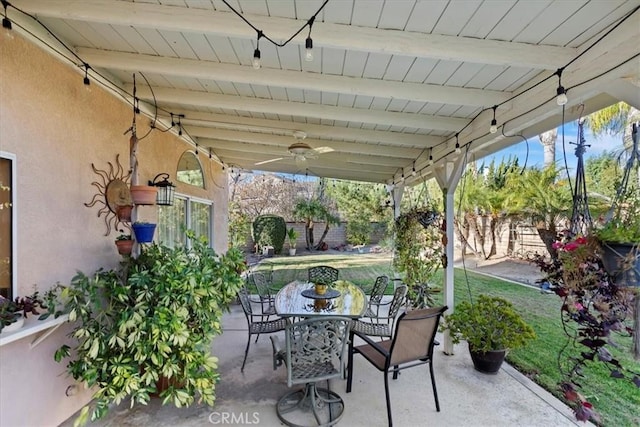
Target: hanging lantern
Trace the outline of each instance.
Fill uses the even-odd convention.
[[[168,180],[170,174],[164,173],[160,173],[155,177],[153,181],[149,181],[149,185],[157,187],[157,191],[156,204],[159,205],[172,206],[174,201],[175,191],[175,185]],[[163,178],[162,181],[156,181],[160,178]]]

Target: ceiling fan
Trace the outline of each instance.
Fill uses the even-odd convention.
[[[294,131],[293,135],[296,141],[287,148],[290,155],[294,157],[297,165],[300,166],[304,164],[308,158],[316,158],[318,154],[322,154],[334,151],[334,149],[328,146],[313,148],[308,144],[302,141],[308,136],[304,131]],[[286,157],[279,157],[255,163],[256,166],[283,160]]]

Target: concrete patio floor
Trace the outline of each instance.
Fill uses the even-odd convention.
[[[441,408],[441,412],[436,412],[427,366],[412,368],[402,372],[397,381],[389,380],[394,424],[409,427],[421,425],[440,426],[561,426],[585,425],[575,421],[570,409],[550,394],[511,367],[505,364],[497,375],[486,375],[475,371],[465,346],[456,345],[456,354],[450,357],[436,348],[434,367]],[[220,382],[216,389],[217,400],[214,408],[198,405],[179,409],[172,406],[162,406],[159,399],[153,399],[149,405],[128,409],[128,403],[112,408],[107,418],[89,425],[96,426],[178,426],[243,425],[280,426],[274,407],[279,397],[288,392],[285,367],[272,370],[271,345],[268,336],[261,336],[257,344],[252,341],[244,374],[240,372],[247,336],[246,322],[240,306],[234,304],[223,319],[224,333],[213,341],[213,352],[219,359]],[[345,411],[339,426],[387,426],[383,375],[356,354],[354,358],[354,375],[353,392],[345,393],[346,381],[331,381],[331,389],[341,395],[345,402]],[[74,418],[70,418],[63,426],[71,426]]]

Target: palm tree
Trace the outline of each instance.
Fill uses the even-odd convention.
[[[567,182],[558,178],[560,174],[556,165],[542,169],[532,168],[528,169],[521,175],[514,174],[508,179],[507,184],[508,189],[505,204],[509,209],[510,213],[530,221],[535,228],[550,254],[555,257],[556,252],[552,245],[556,240],[559,226],[568,220],[571,211],[572,201],[571,192]]]
[[[539,135],[539,140],[543,146],[544,158],[544,167],[548,167],[551,165],[555,164],[555,160],[556,154],[555,152],[557,136],[557,128],[555,128],[550,130]]]

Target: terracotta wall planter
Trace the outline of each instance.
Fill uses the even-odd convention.
[[[154,186],[138,186],[132,185],[130,189],[131,194],[133,201],[135,205],[155,205],[156,203],[157,188]]]
[[[132,240],[118,240],[114,243],[116,243],[117,248],[120,255],[129,255],[131,254],[134,241]]]
[[[125,222],[130,222],[131,220],[131,215],[133,207],[134,206],[128,205],[124,205],[126,206],[118,206],[116,212],[117,215],[119,220]]]

